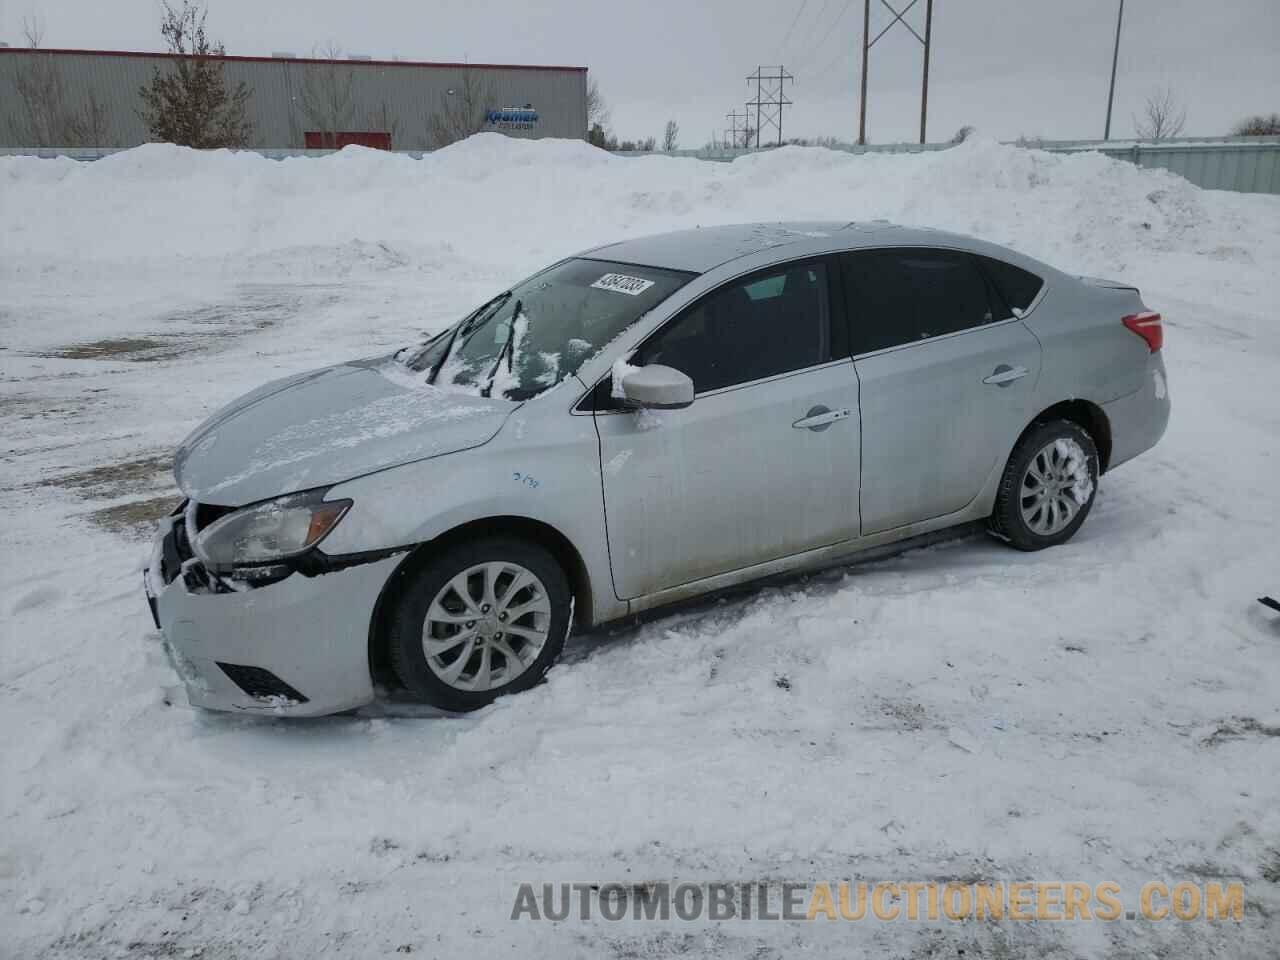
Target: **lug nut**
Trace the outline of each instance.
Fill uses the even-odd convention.
[[[498,618],[500,621],[505,622],[507,619],[507,614],[504,610],[504,612],[499,613]]]
[[[481,607],[481,612],[486,614],[491,610],[490,605],[484,603]]]
[[[494,633],[494,640],[503,640],[503,633],[500,631]]]
[[[471,629],[475,627],[475,620],[470,620],[465,623],[466,628]]]

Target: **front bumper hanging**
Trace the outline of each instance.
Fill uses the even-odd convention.
[[[298,715],[321,715],[356,708],[374,699],[368,660],[369,626],[379,594],[401,558],[394,555],[311,578],[297,573],[265,586],[238,588],[208,573],[191,552],[181,510],[164,521],[154,543],[150,562],[144,573],[144,589],[154,621],[163,634],[167,655],[183,682],[192,706],[217,710]]]

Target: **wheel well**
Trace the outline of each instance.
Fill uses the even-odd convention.
[[[1058,419],[1064,419],[1076,423],[1090,434],[1098,450],[1099,458],[1099,473],[1105,473],[1109,466],[1112,449],[1112,440],[1110,424],[1105,412],[1097,404],[1081,399],[1074,399],[1060,402],[1044,410],[1035,417],[1023,432],[1024,435],[1039,424]]]
[[[574,600],[574,626],[580,629],[591,627],[593,606],[590,580],[585,564],[577,550],[562,533],[546,523],[519,516],[496,516],[466,523],[431,540],[415,545],[388,579],[375,605],[369,632],[369,661],[371,673],[375,683],[391,687],[400,686],[391,668],[386,643],[386,620],[399,590],[409,574],[428,562],[432,556],[460,541],[477,539],[492,535],[521,538],[537,544],[552,553],[568,578]]]

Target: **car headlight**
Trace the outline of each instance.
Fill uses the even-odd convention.
[[[300,555],[318,544],[335,526],[352,505],[352,500],[323,501],[324,490],[281,497],[242,508],[216,521],[199,533],[194,542],[194,551],[212,571],[226,571],[236,567],[274,562]]]

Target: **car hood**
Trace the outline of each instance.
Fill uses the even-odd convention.
[[[227,506],[239,506],[289,493],[333,484],[397,465],[456,452],[487,443],[520,404],[436,388],[389,357],[341,364],[269,383],[218,410],[186,438],[175,456],[175,476],[182,491],[193,500]]]

